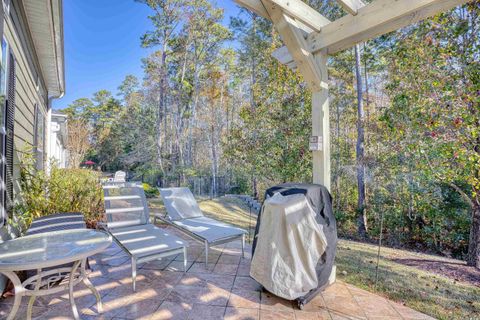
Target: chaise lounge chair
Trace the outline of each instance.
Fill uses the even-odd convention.
[[[133,290],[135,291],[136,269],[137,264],[159,259],[165,257],[183,253],[184,257],[184,267],[186,272],[187,260],[187,244],[181,239],[150,223],[150,219],[148,206],[143,188],[137,184],[129,183],[117,183],[103,186],[106,217],[107,221],[103,228],[110,233],[115,241],[131,258]]]
[[[242,256],[244,253],[246,231],[242,229],[226,224],[204,216],[199,207],[191,191],[187,188],[164,188],[159,190],[166,209],[166,217],[156,215],[155,218],[159,218],[163,221],[176,227],[195,239],[203,242],[205,246],[205,266],[208,267],[208,251],[210,246],[222,244],[241,239],[242,245]]]
[[[116,171],[113,179],[114,182],[126,182],[126,172],[122,171]]]

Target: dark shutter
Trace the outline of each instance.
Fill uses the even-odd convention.
[[[10,215],[12,210],[14,197],[13,196],[13,174],[14,152],[14,130],[15,108],[15,85],[16,81],[15,66],[15,60],[13,54],[9,54],[8,71],[8,77],[6,109],[6,129],[5,148],[6,170],[5,175],[6,179],[6,205],[8,214]]]
[[[39,116],[38,112],[39,112],[37,103],[34,106],[34,141],[33,141],[35,160],[37,169],[39,169],[38,156],[38,129],[39,131],[38,124],[38,116]]]

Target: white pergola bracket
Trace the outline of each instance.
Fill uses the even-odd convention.
[[[323,85],[327,85],[322,80],[321,70],[315,60],[313,55],[308,50],[308,46],[301,30],[294,19],[284,13],[278,6],[270,4],[266,4],[265,7],[276,27],[297,67],[300,71],[312,91],[319,91]],[[263,0],[266,2],[269,0]]]
[[[357,15],[359,9],[365,6],[365,3],[361,0],[337,0],[337,2],[341,5],[343,9],[352,15]]]
[[[287,47],[286,46],[282,46],[274,51],[271,55],[282,64],[287,66],[288,67],[293,70],[297,69],[296,63],[295,62],[293,58],[289,52]]]

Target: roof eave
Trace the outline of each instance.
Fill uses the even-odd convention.
[[[62,0],[23,0],[23,4],[29,27],[30,33],[32,38],[44,81],[48,92],[48,98],[59,98],[63,96],[65,91],[64,46],[63,11],[63,5]]]

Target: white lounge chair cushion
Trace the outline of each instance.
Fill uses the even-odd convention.
[[[179,221],[173,221],[174,224],[180,228],[185,229],[209,242],[215,242],[222,239],[231,238],[236,236],[240,236],[246,233],[246,231],[240,228],[235,227],[218,221],[207,217],[201,217],[186,219]]]
[[[113,237],[133,256],[137,258],[148,256],[168,251],[182,248],[188,246],[186,242],[175,236],[170,234],[163,229],[157,227],[151,224],[143,224],[145,225],[140,225],[121,228],[117,228],[109,230]]]
[[[200,209],[193,195],[189,189],[181,187],[183,188],[168,188],[160,189],[161,195],[170,220],[174,221],[198,217],[203,217],[203,214]]]

